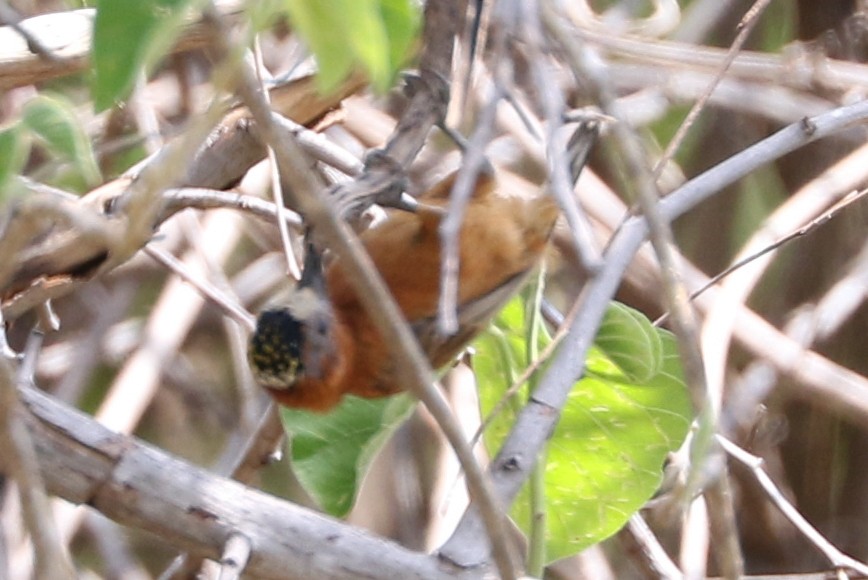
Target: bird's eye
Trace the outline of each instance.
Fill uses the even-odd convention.
[[[327,334],[328,328],[328,322],[323,319],[318,319],[315,324],[315,330],[317,334],[324,336]]]

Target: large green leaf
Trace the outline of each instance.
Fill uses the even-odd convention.
[[[410,0],[286,0],[286,8],[295,30],[300,34],[317,58],[320,84],[324,91],[332,90],[357,65],[361,66],[377,89],[383,91],[390,87],[399,68],[405,64],[419,28],[419,12],[417,3]]]
[[[338,517],[344,516],[353,506],[359,487],[375,454],[412,410],[415,401],[408,394],[378,399],[366,399],[348,396],[331,412],[324,414],[281,408],[281,418],[289,438],[293,468],[299,480],[324,511]]]
[[[92,60],[94,71],[93,90],[94,106],[99,112],[125,97],[131,89],[137,76],[160,57],[168,48],[178,32],[180,19],[184,9],[192,0],[98,0],[94,31]]]
[[[685,437],[691,421],[691,408],[682,376],[675,341],[668,332],[655,329],[653,339],[647,336],[648,325],[637,322],[625,306],[615,305],[607,316],[610,333],[637,332],[636,336],[608,342],[607,348],[617,354],[631,371],[627,373],[598,347],[592,348],[586,363],[586,374],[573,389],[545,453],[543,502],[547,521],[545,540],[547,560],[551,561],[577,552],[614,534],[655,492],[662,478],[662,467],[668,453],[679,446]],[[503,379],[519,372],[515,364],[526,365],[523,340],[524,330],[515,318],[516,307],[512,303],[507,310],[512,319],[499,318],[493,330],[476,342],[477,355],[474,360],[483,408],[487,412],[498,403],[509,380]],[[490,450],[496,451],[512,425],[516,405],[511,405],[492,422],[485,439]],[[513,505],[512,516],[526,533],[530,531],[532,499],[526,486]],[[636,380],[637,373],[648,375],[653,351],[657,360],[653,374],[640,381]]]
[[[613,373],[612,363],[597,353],[592,354],[587,361],[587,375],[573,389],[554,435],[549,443],[545,471],[549,528],[547,552],[551,560],[572,554],[617,532],[638,509],[654,494],[662,480],[662,466],[669,452],[678,448],[686,436],[691,420],[691,407],[681,372],[675,339],[662,331],[663,363],[657,375],[642,383],[631,382],[624,374],[619,381]],[[516,503],[517,510],[527,516],[526,502]]]

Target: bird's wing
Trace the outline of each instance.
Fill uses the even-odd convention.
[[[469,342],[487,327],[491,320],[526,282],[531,269],[516,274],[488,293],[458,306],[458,333],[445,337],[439,332],[436,315],[413,322],[411,326],[418,340],[432,363],[432,367],[437,368],[447,364],[459,354]]]

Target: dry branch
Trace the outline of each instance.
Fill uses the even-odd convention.
[[[423,579],[479,577],[479,573],[458,573],[435,557],[413,552],[342,523],[194,467],[134,439],[111,432],[86,415],[65,406],[30,388],[19,391],[28,412],[23,416],[35,442],[41,469],[49,491],[71,502],[90,505],[121,524],[147,530],[174,547],[218,561],[229,538],[239,534],[249,539],[254,550],[245,572],[261,578],[301,579],[418,578]]]

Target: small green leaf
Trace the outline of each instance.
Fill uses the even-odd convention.
[[[294,28],[305,41],[316,57],[319,69],[317,77],[321,88],[324,92],[332,91],[351,72],[355,59],[343,31],[341,20],[333,14],[340,8],[337,0],[287,0],[286,6]]]
[[[99,111],[109,107],[129,93],[137,76],[148,65],[152,65],[170,45],[178,30],[179,17],[190,0],[98,0],[94,32],[92,60],[95,74],[93,85],[94,107]]]
[[[389,57],[392,71],[396,71],[406,65],[409,61],[420,30],[421,16],[415,3],[404,0],[381,0],[383,21],[390,41],[390,53]]]
[[[647,382],[658,373],[661,363],[661,341],[657,331],[646,317],[636,310],[619,303],[613,303],[607,310],[596,338],[595,343],[618,368],[626,374],[629,379],[640,384]]]
[[[29,141],[21,125],[16,124],[0,130],[0,203],[6,199],[5,190],[11,178],[20,173],[26,163],[29,149]]]
[[[88,136],[69,102],[59,96],[39,95],[26,104],[22,114],[22,122],[54,156],[74,164],[88,186],[94,186],[101,182],[100,171]]]
[[[408,394],[378,399],[365,399],[348,396],[331,412],[324,414],[281,408],[281,418],[290,441],[292,464],[298,479],[323,510],[336,517],[342,517],[351,509],[364,476],[376,453],[413,409],[414,401]]]
[[[391,79],[389,56],[389,41],[379,8],[379,0],[356,0],[343,3],[342,9],[337,14],[342,19],[342,28],[346,31],[350,31],[346,38],[349,48],[355,55],[356,59],[364,66],[375,85],[380,90],[386,90]]]
[[[373,84],[379,91],[384,91],[390,87],[399,68],[406,63],[408,54],[418,33],[419,13],[416,3],[409,0],[286,0],[286,8],[294,28],[303,38],[317,58],[320,84],[324,91],[333,90],[342,79],[356,66],[363,68]]]

